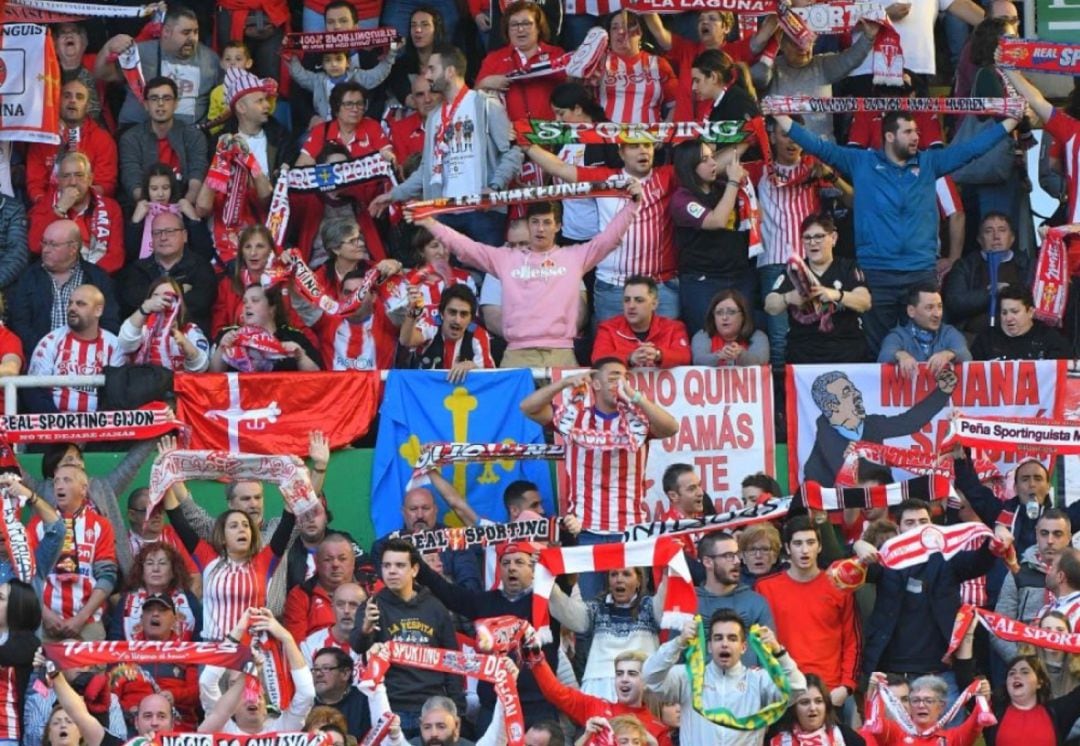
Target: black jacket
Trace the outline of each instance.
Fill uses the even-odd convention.
[[[946,278],[943,295],[950,323],[962,331],[974,334],[987,330],[990,298],[988,287],[989,279],[988,264],[981,251],[975,251],[966,255],[951,268]],[[999,266],[998,282],[1012,282],[1030,287],[1033,271],[1033,266],[1027,254],[1014,250],[1012,258]]]
[[[1035,321],[1033,327],[1025,334],[1015,337],[1009,337],[999,328],[993,328],[977,337],[970,348],[974,360],[997,360],[1001,359],[1014,360],[1049,360],[1072,359],[1074,355],[1071,345],[1058,331],[1047,326],[1039,321]]]
[[[25,355],[28,359],[41,339],[53,330],[51,324],[51,312],[53,301],[53,284],[50,276],[38,261],[26,268],[8,296],[8,309],[10,316],[10,327],[22,340]],[[105,295],[105,309],[100,321],[101,328],[113,333],[118,333],[121,321],[113,284],[107,273],[98,267],[80,259],[84,283],[96,286]]]
[[[210,318],[217,291],[217,279],[209,263],[186,249],[179,262],[167,270],[161,267],[153,256],[142,259],[124,268],[119,275],[121,313],[125,319],[142,305],[147,296],[150,285],[160,277],[167,275],[173,278],[185,289],[184,296],[189,321],[199,326],[207,337],[211,337]]]

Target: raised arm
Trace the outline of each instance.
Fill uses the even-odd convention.
[[[591,384],[592,376],[589,372],[575,376],[566,377],[538,389],[524,399],[519,406],[523,414],[540,424],[545,426],[551,423],[554,416],[553,403],[555,398],[565,389],[581,385],[586,386]]]
[[[1017,70],[1002,69],[1007,77],[1021,95],[1044,123],[1048,121],[1054,112],[1054,108],[1041,92]]]
[[[64,676],[57,670],[47,674],[47,678],[50,682],[59,704],[78,728],[83,741],[88,746],[100,746],[106,734],[105,727],[90,713],[84,700],[74,689]],[[45,658],[44,653],[40,649],[35,655],[33,661],[35,667],[45,667]]]
[[[480,517],[468,504],[464,498],[450,482],[444,478],[439,470],[435,469],[427,474],[433,486],[447,505],[461,520],[464,526],[476,526],[480,521]]]
[[[571,182],[577,181],[577,167],[562,160],[539,145],[531,145],[525,151],[526,155],[543,171],[564,181]]]

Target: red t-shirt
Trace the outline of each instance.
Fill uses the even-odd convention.
[[[565,82],[565,74],[560,73],[513,82],[503,96],[508,117],[512,121],[527,118],[550,120],[554,118],[550,97],[555,87]],[[491,75],[506,75],[512,72],[528,70],[531,66],[555,59],[564,53],[561,48],[541,41],[535,53],[526,59],[511,44],[495,50],[486,56],[476,77],[477,82]]]
[[[881,124],[883,115],[879,113],[859,112],[854,115],[848,139],[848,144],[879,150],[882,146]],[[916,112],[913,117],[920,133],[919,148],[923,149],[944,143],[939,119],[935,114],[923,112]]]
[[[25,366],[25,357],[20,338],[0,322],[0,361],[2,361],[3,357],[10,354],[15,355],[19,358],[19,366],[21,371]],[[3,391],[0,389],[0,408],[4,403],[4,398]]]
[[[422,152],[424,141],[424,122],[419,113],[415,112],[400,120],[391,120],[389,124],[391,144],[399,163],[403,163],[413,154]]]
[[[1023,710],[1011,705],[1007,708],[997,731],[996,742],[1003,744],[1049,744],[1058,742],[1052,721],[1045,707],[1040,705],[1028,710]]]

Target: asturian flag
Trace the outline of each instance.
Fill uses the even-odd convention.
[[[24,141],[59,144],[59,105],[61,73],[52,38],[45,26],[27,23],[7,23],[0,25],[0,140]]]
[[[540,426],[523,415],[517,405],[536,389],[530,370],[519,369],[470,374],[459,384],[448,383],[446,370],[394,370],[389,373],[382,402],[372,475],[371,515],[377,537],[382,536],[402,526],[402,499],[423,445],[432,442],[510,443],[544,443],[544,435]],[[550,464],[545,460],[508,460],[479,463],[456,463],[443,469],[443,476],[451,482],[480,516],[500,523],[508,520],[502,500],[503,490],[514,480],[525,479],[537,484],[549,515],[553,514]],[[437,500],[440,514],[446,506]]]

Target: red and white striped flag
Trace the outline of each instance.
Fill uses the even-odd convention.
[[[6,140],[60,144],[59,107],[61,76],[52,38],[45,26],[27,23],[0,24],[0,140]]]

